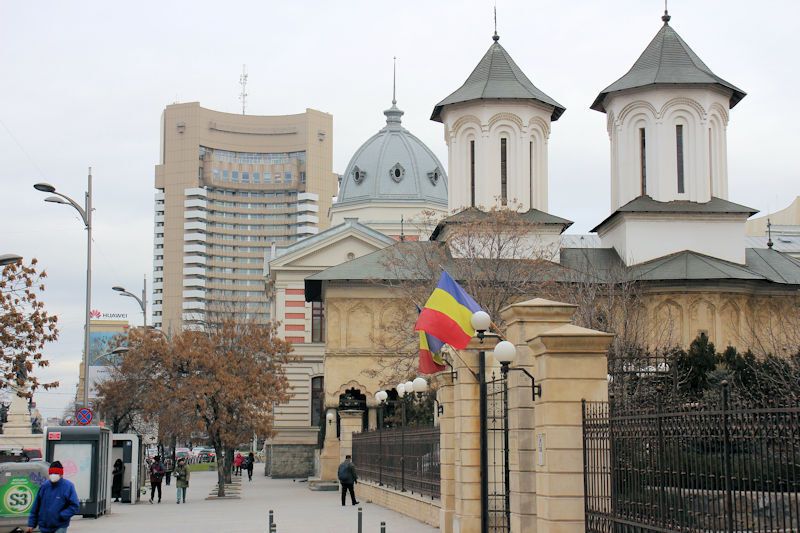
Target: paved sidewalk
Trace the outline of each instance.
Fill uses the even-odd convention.
[[[110,513],[97,519],[74,518],[69,533],[109,532],[122,533],[148,533],[171,532],[208,533],[226,532],[245,533],[267,533],[268,510],[274,510],[278,533],[357,533],[357,507],[341,507],[339,493],[309,491],[307,483],[296,483],[291,480],[276,480],[254,473],[253,482],[248,482],[245,475],[242,485],[241,500],[205,500],[216,481],[216,472],[193,472],[186,504],[176,505],[174,481],[170,487],[165,486],[161,504],[150,505],[146,499],[136,505],[113,503]],[[439,530],[379,506],[361,501],[363,516],[363,533],[379,533],[381,520],[387,523],[387,533],[433,533]]]

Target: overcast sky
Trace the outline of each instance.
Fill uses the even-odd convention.
[[[398,105],[405,111],[404,126],[423,140],[447,164],[442,125],[429,120],[433,105],[460,86],[492,42],[492,1],[303,1],[81,2],[0,0],[0,252],[38,258],[49,274],[45,299],[48,309],[58,315],[62,338],[46,350],[52,368],[39,373],[43,380],[59,379],[63,387],[37,399],[45,417],[60,414],[75,389],[82,346],[85,254],[85,233],[76,213],[68,207],[47,204],[31,186],[40,179],[53,183],[60,191],[82,200],[88,165],[93,167],[95,180],[94,307],[105,312],[127,312],[136,325],[142,320],[135,302],[111,292],[112,284],[141,292],[142,275],[152,278],[153,175],[158,156],[160,114],[167,103],[196,101],[213,110],[240,112],[238,79],[244,63],[249,71],[248,114],[294,114],[313,107],[334,116],[334,170],[341,173],[357,147],[384,124],[383,110],[391,104],[392,56],[398,56]],[[604,115],[588,109],[596,94],[628,70],[661,26],[662,0],[498,0],[498,29],[503,45],[534,84],[568,109],[553,126],[550,141],[550,212],[577,222],[569,232],[585,232],[609,214],[609,152]],[[800,192],[798,108],[800,34],[797,30],[800,8],[798,1],[670,0],[673,27],[715,73],[749,93],[732,112],[728,132],[730,199],[767,212],[783,208]]]

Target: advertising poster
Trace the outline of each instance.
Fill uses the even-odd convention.
[[[41,484],[46,481],[46,477],[37,472],[32,472],[28,474],[19,473],[15,475],[8,475],[2,481],[0,488],[0,518],[13,518],[27,515],[30,511],[35,497]]]
[[[77,492],[78,498],[81,502],[90,501],[91,487],[92,443],[65,443],[60,442],[54,445],[53,453],[53,457],[61,462],[64,468],[64,478],[70,480],[75,486]]]

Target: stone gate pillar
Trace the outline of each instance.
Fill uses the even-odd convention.
[[[511,531],[515,533],[536,532],[536,429],[534,417],[534,404],[530,378],[519,372],[509,372],[509,447]],[[502,310],[500,314],[506,326],[506,339],[515,344],[518,353],[512,366],[525,369],[540,380],[534,361],[533,353],[528,346],[528,340],[548,330],[570,323],[576,306],[539,298],[511,305]]]
[[[339,457],[339,440],[337,436],[337,422],[336,424],[337,409],[333,408],[328,408],[326,412],[326,417],[325,421],[326,427],[326,431],[323,448],[320,457],[320,480],[333,481],[337,479],[337,470],[340,462]]]
[[[486,351],[486,368],[491,369],[493,362],[492,352],[497,342],[497,338],[486,338],[482,343],[475,337],[466,349],[459,352],[459,356],[453,358],[453,365],[457,373],[457,379],[454,385],[453,408],[453,426],[455,435],[454,444],[454,479],[455,483],[453,533],[471,533],[480,531],[481,510],[480,469],[480,415],[479,386],[476,376],[478,370],[479,350]]]
[[[353,433],[360,433],[363,429],[363,410],[343,410],[339,412],[340,420],[339,456],[339,462],[343,462],[347,455],[352,455],[352,437]]]
[[[453,399],[454,393],[453,380],[451,375],[448,371],[435,375],[437,389],[436,392],[438,404],[443,412],[437,417],[440,430],[440,498],[441,506],[439,528],[442,533],[453,533],[453,517],[455,509],[455,461],[454,406]]]

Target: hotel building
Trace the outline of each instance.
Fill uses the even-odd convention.
[[[198,327],[214,313],[234,311],[240,316],[265,322],[271,319],[264,283],[264,262],[277,248],[285,247],[328,227],[328,211],[336,191],[337,176],[332,172],[332,115],[309,109],[300,114],[281,116],[257,116],[230,114],[205,109],[195,102],[167,106],[162,115],[160,164],[155,168],[155,237],[154,242],[153,325],[166,331],[177,331],[184,327]]]

